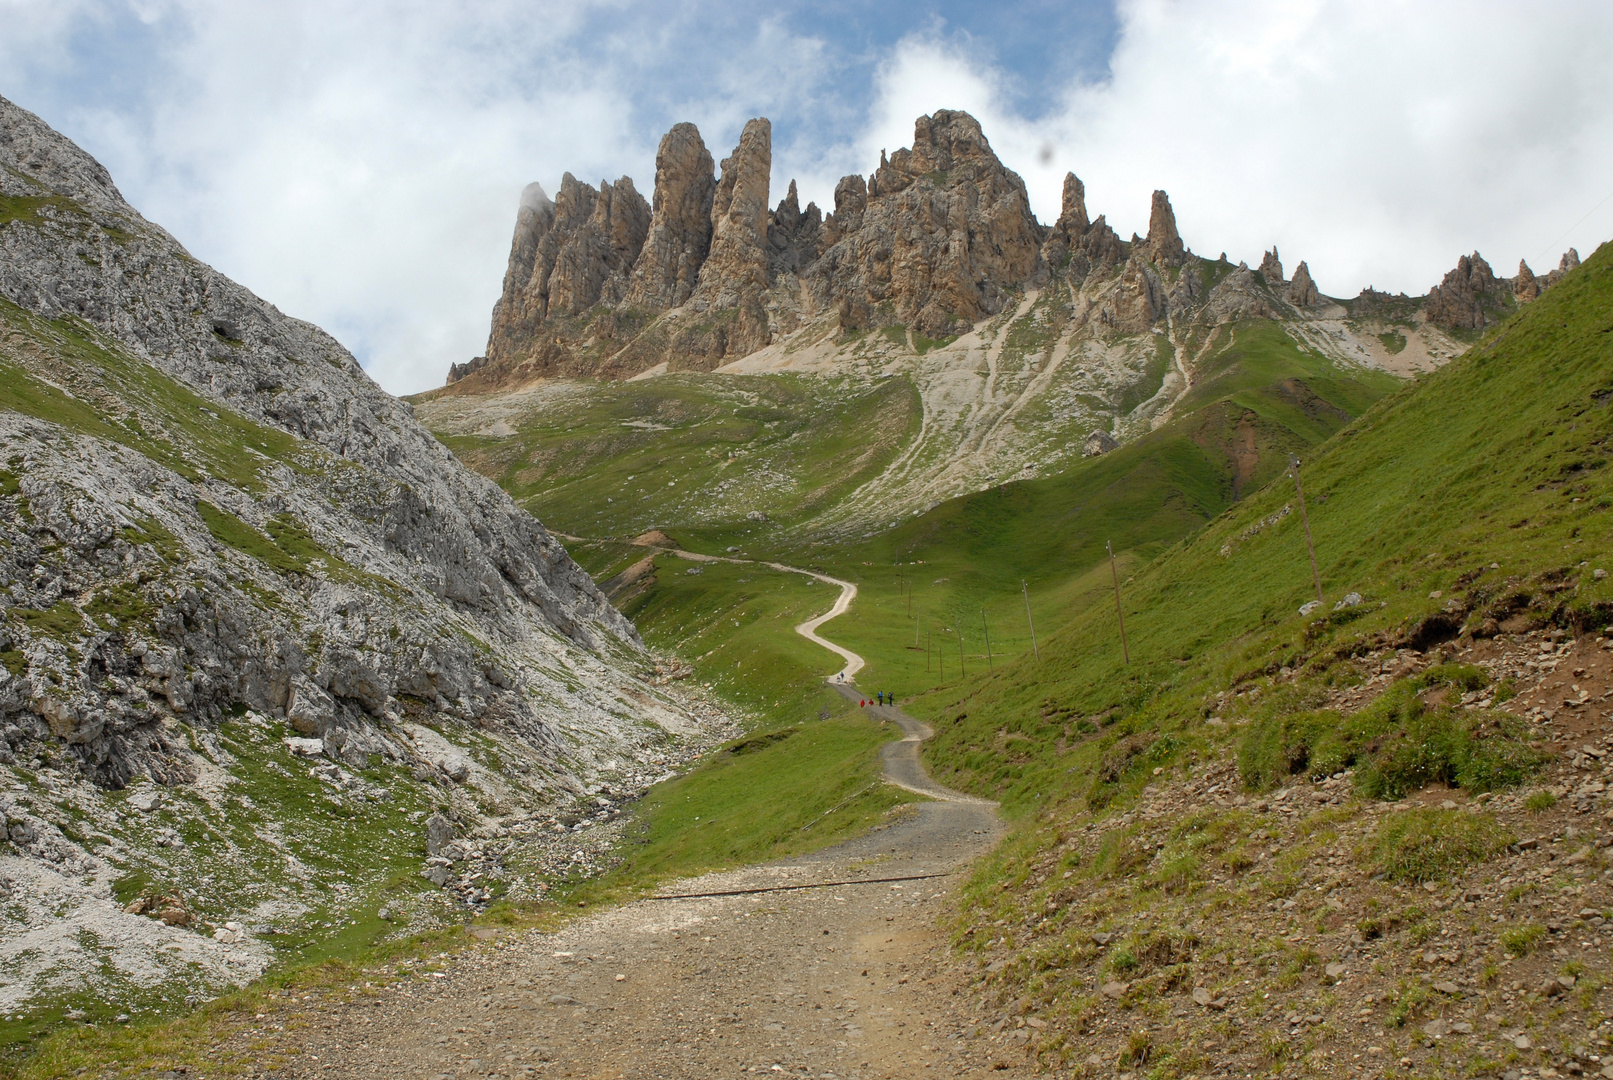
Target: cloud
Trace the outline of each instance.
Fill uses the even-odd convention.
[[[1033,204],[1045,221],[1056,215],[1066,168],[1084,178],[1090,212],[1107,214],[1120,233],[1146,232],[1150,191],[1169,191],[1185,240],[1201,253],[1251,259],[1276,242],[1289,269],[1305,258],[1324,291],[1351,296],[1364,285],[1421,293],[1475,246],[1506,274],[1524,257],[1538,270],[1554,266],[1563,247],[1576,243],[1585,254],[1613,232],[1613,200],[1575,226],[1613,187],[1613,7],[1603,4],[1257,2],[1244,0],[1212,4],[1133,0],[1120,6],[1120,33],[1106,80],[1068,85],[1058,106],[1031,123],[1005,108],[996,73],[975,61],[967,50],[923,34],[904,41],[881,72],[872,128],[879,142],[890,141],[902,115],[926,101],[970,109],[980,116],[996,149],[1027,181]]]
[[[1145,231],[1151,190],[1169,190],[1186,240],[1198,251],[1254,260],[1275,241],[1290,268],[1304,257],[1324,290],[1348,296],[1365,284],[1420,293],[1475,246],[1508,274],[1522,255],[1544,270],[1570,242],[1587,251],[1613,230],[1613,200],[1575,226],[1613,187],[1613,8],[1605,4],[1387,3],[1125,0],[1116,20],[1095,5],[1019,0],[969,23],[888,13],[866,22],[858,5],[775,4],[766,15],[705,0],[476,0],[303,0],[221,4],[206,0],[0,0],[0,92],[37,112],[104,161],[131,202],[202,257],[287,311],[335,332],[389,391],[410,392],[439,384],[448,365],[482,351],[521,188],[537,179],[552,193],[566,170],[589,182],[630,174],[648,196],[657,141],[673,121],[694,120],[720,160],[751,115],[774,119],[774,200],[792,176],[826,209],[840,175],[873,170],[880,152],[911,143],[914,117],[948,106],[974,112],[1004,160],[1023,175],[1041,218],[1055,217],[1066,168],[1086,180],[1089,206],[1125,233]],[[1063,48],[1041,48],[1031,23],[1085,36]]]

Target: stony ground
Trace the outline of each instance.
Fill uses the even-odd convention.
[[[979,1039],[979,1016],[940,930],[960,867],[995,844],[1001,829],[990,804],[959,798],[929,784],[916,767],[918,723],[901,718],[914,737],[893,746],[887,764],[903,781],[943,797],[916,805],[869,836],[804,859],[687,880],[665,890],[686,899],[641,901],[575,920],[557,933],[489,931],[485,949],[445,962],[374,973],[331,998],[288,998],[281,1010],[258,1017],[221,1056],[248,1058],[280,1077],[454,1077],[464,1075],[618,1077],[705,1077],[742,1072],[824,1077],[1020,1075],[1028,1061],[1018,1046],[1009,1057]]]
[[[1042,1069],[1062,1075],[1233,1076],[1257,1075],[1542,1077],[1613,1074],[1613,824],[1603,763],[1613,755],[1613,642],[1555,633],[1499,637],[1429,656],[1401,649],[1361,658],[1363,683],[1336,691],[1333,707],[1359,708],[1391,681],[1443,659],[1479,664],[1496,680],[1470,702],[1482,707],[1515,690],[1500,706],[1529,719],[1554,760],[1522,788],[1471,798],[1457,788],[1429,787],[1392,804],[1357,798],[1348,773],[1291,783],[1263,796],[1244,792],[1230,737],[1219,756],[1158,779],[1134,805],[1108,817],[1046,813],[1021,843],[1043,852],[994,897],[977,897],[954,931],[965,956],[984,966],[972,990],[986,997],[987,1043],[1024,1045]],[[1382,831],[1412,812],[1444,812],[1447,827],[1471,817],[1492,823],[1509,844],[1435,881],[1398,881],[1382,872]],[[1239,727],[1237,706],[1228,698],[1224,723]]]

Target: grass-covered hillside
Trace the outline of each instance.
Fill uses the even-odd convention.
[[[1196,727],[1217,710],[1215,695],[1291,669],[1308,678],[1371,641],[1426,648],[1461,635],[1547,622],[1579,628],[1603,625],[1613,612],[1613,581],[1591,574],[1610,541],[1609,437],[1613,432],[1613,250],[1603,248],[1576,274],[1507,323],[1460,360],[1387,398],[1313,452],[1302,473],[1325,604],[1306,616],[1297,610],[1315,595],[1293,482],[1282,477],[1122,580],[1130,663],[1124,663],[1112,598],[1102,598],[1044,643],[1041,662],[1026,659],[926,697],[919,708],[947,721],[935,748],[934,762],[957,782],[999,795],[1012,807],[1058,795],[1085,774],[1051,750],[1060,738],[1080,741],[1082,727]],[[1017,750],[999,753],[1003,731],[1026,739]],[[1363,602],[1333,610],[1351,592]]]
[[[966,886],[954,944],[979,964],[986,1036],[1054,1070],[1144,1069],[1151,1075],[1501,1076],[1595,1073],[1613,1045],[1607,783],[1613,667],[1612,519],[1613,245],[1443,370],[1381,402],[1313,452],[1302,473],[1325,600],[1318,607],[1293,482],[1283,477],[1122,579],[1130,663],[1124,662],[1112,597],[1094,588],[1087,609],[1043,642],[1040,663],[1026,657],[910,703],[938,728],[929,763],[949,783],[1001,799],[1016,831]]]
[[[903,378],[868,382],[783,375],[747,376],[702,375],[625,382],[585,381],[547,383],[502,400],[498,418],[485,414],[482,399],[439,395],[419,403],[435,431],[464,462],[497,482],[549,526],[564,533],[590,537],[629,536],[651,526],[677,527],[681,541],[715,550],[774,534],[820,513],[881,471],[917,430],[920,409],[911,383]],[[754,510],[766,515],[765,521],[746,517]]]
[[[1291,454],[1305,454],[1399,385],[1398,380],[1368,368],[1344,369],[1299,345],[1275,322],[1245,322],[1221,326],[1201,345],[1193,383],[1168,422],[1148,434],[1053,477],[1012,483],[950,501],[832,562],[863,585],[859,606],[835,626],[845,643],[870,658],[870,678],[904,695],[959,677],[957,634],[963,633],[964,670],[984,671],[999,659],[1033,652],[1020,583],[1027,581],[1035,619],[1044,634],[1062,625],[1109,584],[1106,543],[1131,567],[1153,558],[1283,472]],[[930,664],[911,648],[926,630],[937,649]]]

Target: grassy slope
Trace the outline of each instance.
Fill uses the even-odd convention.
[[[789,375],[737,376],[669,376],[640,382],[590,383],[572,393],[556,393],[520,419],[514,436],[440,436],[467,464],[495,480],[545,523],[563,532],[590,537],[632,535],[648,522],[680,529],[680,537],[706,551],[744,544],[766,532],[744,518],[751,509],[764,509],[777,527],[813,515],[878,473],[915,431],[920,417],[916,393],[906,380],[890,379],[871,387]]]
[[[994,662],[1033,652],[1020,582],[1028,583],[1036,625],[1044,636],[1101,597],[1110,584],[1104,545],[1112,541],[1124,570],[1153,558],[1286,468],[1288,457],[1320,442],[1399,384],[1391,377],[1367,370],[1345,372],[1299,347],[1274,323],[1247,323],[1220,330],[1173,420],[1157,430],[1059,476],[1010,484],[950,501],[920,518],[824,565],[858,579],[863,588],[857,607],[833,628],[838,638],[870,659],[866,679],[905,695],[959,677],[957,633],[963,632],[964,665],[975,673],[988,667],[985,629],[989,627]],[[922,632],[929,631],[936,648],[927,669]]]
[[[1590,575],[1591,562],[1608,555],[1613,497],[1605,467],[1613,434],[1613,249],[1605,246],[1582,268],[1449,367],[1389,397],[1320,447],[1304,471],[1312,528],[1328,605],[1348,591],[1363,593],[1366,603],[1316,621],[1295,613],[1314,594],[1298,512],[1261,527],[1293,499],[1292,483],[1279,479],[1125,581],[1126,622],[1132,661],[1124,665],[1112,606],[1098,601],[1045,642],[1041,663],[1024,660],[919,700],[915,708],[941,722],[931,759],[943,779],[1003,798],[1010,813],[1083,791],[1114,737],[1132,730],[1196,731],[1214,703],[1207,694],[1274,675],[1281,666],[1320,672],[1342,650],[1367,637],[1424,644],[1492,617],[1602,626],[1613,611],[1613,586]],[[1080,741],[1093,724],[1115,726],[1104,735]],[[1453,597],[1465,606],[1452,616],[1440,614]]]

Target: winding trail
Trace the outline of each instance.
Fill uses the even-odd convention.
[[[631,542],[637,546],[664,552],[692,562],[715,562],[744,565],[762,565],[777,571],[803,575],[827,584],[838,586],[841,591],[830,610],[796,626],[795,632],[842,658],[846,663],[839,672],[828,677],[834,683],[851,683],[856,673],[866,665],[861,656],[816,634],[821,625],[845,613],[858,594],[857,584],[818,572],[771,561],[702,554],[640,538]],[[566,539],[579,540],[583,538],[556,533]]]
[[[703,875],[668,885],[662,894],[578,918],[554,932],[477,930],[486,947],[449,960],[439,973],[351,991],[344,1000],[292,1002],[241,1036],[256,1059],[278,1058],[275,1077],[454,1080],[458,1077],[708,1078],[741,1074],[847,1080],[906,1077],[1030,1078],[1029,1030],[993,1035],[972,1006],[968,972],[952,958],[942,925],[957,875],[994,845],[1004,829],[992,805],[935,784],[923,770],[918,748],[932,729],[894,707],[869,707],[869,719],[899,725],[905,736],[882,748],[885,780],[928,798],[908,805],[865,836],[792,860]],[[816,635],[817,627],[849,609],[857,586],[813,572],[766,562],[776,570],[805,574],[842,588],[832,609],[795,629],[845,660],[847,678],[864,665],[861,657]],[[694,561],[751,562],[664,548]],[[856,699],[855,685],[831,677],[839,692]]]

